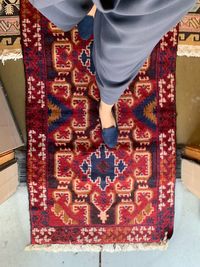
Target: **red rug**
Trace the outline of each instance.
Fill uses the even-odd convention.
[[[173,234],[174,212],[175,165],[176,150],[175,135],[176,116],[175,97],[175,75],[178,25],[166,34],[156,46],[137,76],[129,87],[120,98],[116,106],[120,134],[117,148],[110,149],[103,143],[98,115],[99,92],[95,80],[95,71],[91,56],[93,41],[93,36],[87,41],[81,40],[76,27],[70,32],[63,32],[54,26],[25,0],[21,0],[21,23],[23,52],[26,80],[26,114],[27,140],[27,179],[28,185],[31,231],[31,245],[39,245],[66,244],[61,249],[111,250],[155,248],[164,248]]]

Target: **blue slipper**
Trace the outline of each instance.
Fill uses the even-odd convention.
[[[88,40],[91,36],[93,33],[93,26],[94,20],[93,16],[86,15],[78,24],[77,26],[78,28],[79,34],[83,40]]]
[[[116,125],[115,127],[113,124],[113,126],[106,128],[102,128],[101,120],[99,117],[100,125],[101,123],[102,133],[102,137],[104,141],[104,142],[108,147],[113,148],[117,145],[118,135],[118,128],[115,114],[112,108],[112,112],[115,119]]]

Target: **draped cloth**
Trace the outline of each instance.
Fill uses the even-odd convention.
[[[108,104],[115,104],[124,91],[137,74],[147,58],[155,46],[165,33],[166,33],[181,20],[181,19],[195,3],[195,0],[147,0],[92,0],[50,0],[48,1],[34,0],[29,1],[45,16],[57,26],[64,31],[70,31],[76,24],[80,22],[91,9],[94,3],[97,7],[94,22],[94,37],[93,58],[96,70],[96,78],[101,95],[101,99]]]

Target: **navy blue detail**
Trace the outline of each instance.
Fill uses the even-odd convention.
[[[88,175],[88,172],[91,172],[90,177],[90,179],[94,182],[100,178],[100,185],[99,185],[102,190],[106,190],[105,189],[108,184],[106,182],[106,178],[112,182],[114,182],[114,181],[116,177],[115,170],[118,169],[118,173],[122,173],[127,167],[127,166],[121,159],[117,165],[115,165],[115,155],[111,153],[108,157],[106,157],[105,152],[105,145],[100,146],[100,155],[97,157],[96,153],[92,153],[91,158],[91,163],[88,163],[88,160],[84,160],[81,166],[80,167],[84,174]]]
[[[93,16],[90,16],[88,15],[84,17],[78,24],[79,25],[77,25],[80,37],[84,40],[88,40],[91,36],[93,33],[93,28],[94,20]]]
[[[144,123],[150,128],[153,130],[156,130],[156,124],[153,123],[152,120],[151,120],[144,115],[144,110],[146,106],[150,103],[155,100],[156,96],[156,93],[151,94],[149,97],[148,97],[143,100],[145,101],[143,101],[136,107],[134,109],[132,112],[133,112],[137,119],[143,123]],[[155,110],[154,108],[153,113],[156,117],[156,109]]]
[[[58,119],[54,122],[49,125],[48,130],[49,132],[53,131],[68,120],[69,120],[73,113],[73,111],[67,107],[60,101],[52,95],[50,93],[48,96],[48,100],[54,104],[55,105],[59,107],[60,110],[61,108],[61,114],[59,119]],[[52,110],[48,108],[48,116],[50,116],[52,112]]]

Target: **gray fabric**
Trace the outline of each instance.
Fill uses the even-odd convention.
[[[100,92],[101,99],[108,104],[115,104],[119,98],[130,83],[135,77],[155,46],[162,37],[167,32],[180,21],[183,16],[195,5],[196,0],[92,0],[50,0],[46,1],[38,0],[29,0],[39,11],[57,26],[66,32],[73,27],[89,12],[93,4],[96,3],[97,9],[94,21],[94,36],[93,57],[96,70],[96,79]]]

